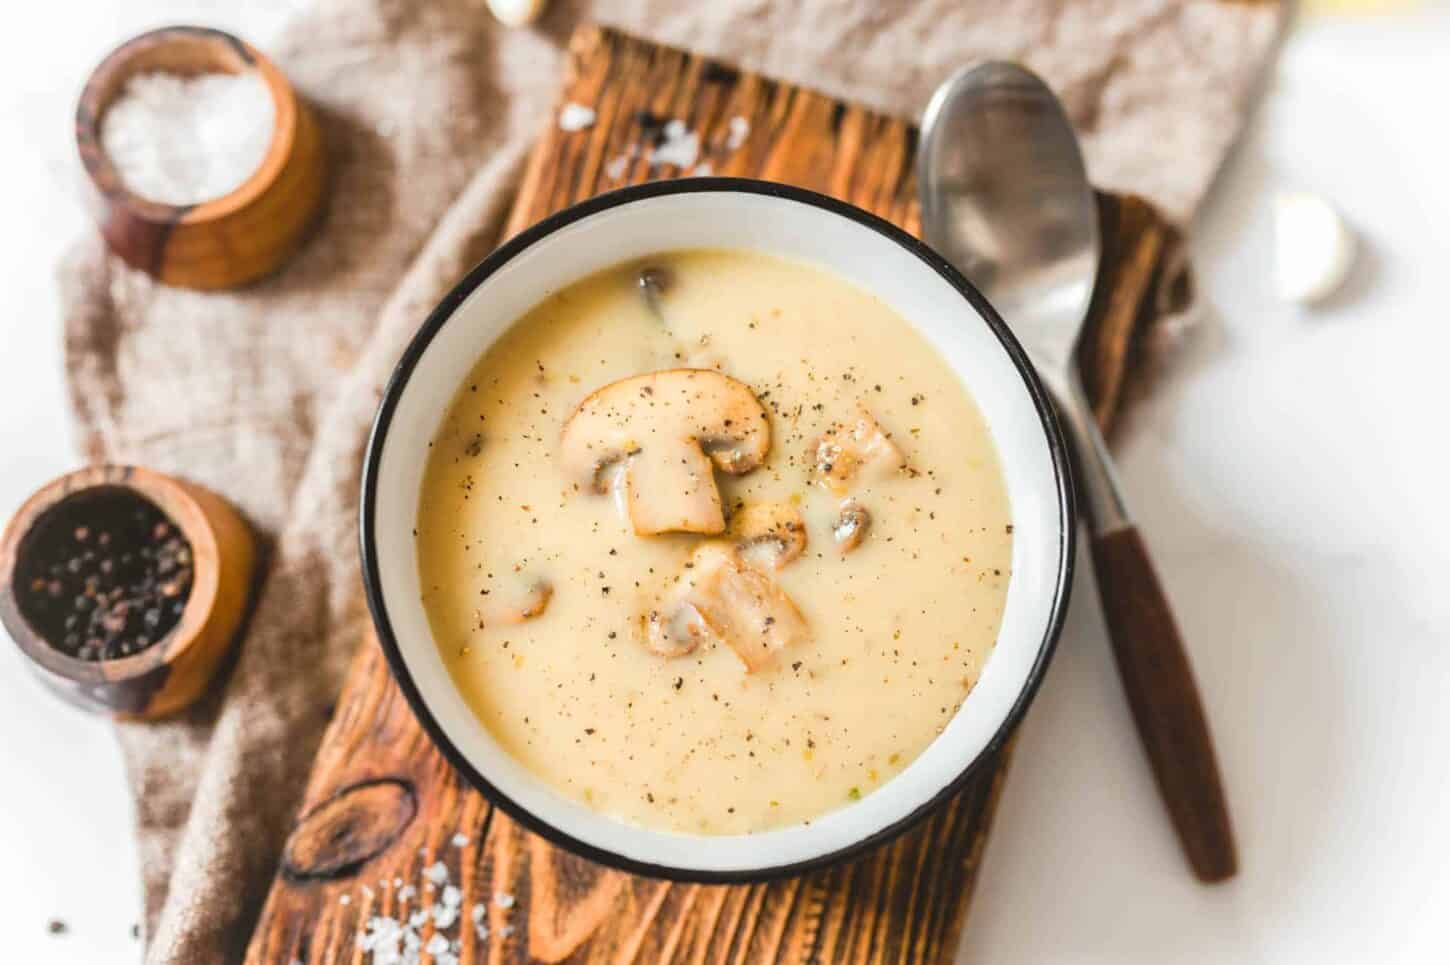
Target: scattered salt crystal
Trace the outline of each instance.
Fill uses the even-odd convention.
[[[398,893],[398,897],[401,902],[407,902],[416,894],[416,890],[414,886],[410,884],[402,887]]]
[[[750,125],[748,120],[742,116],[733,116],[729,122],[726,148],[733,151],[743,145],[750,132]]]
[[[436,885],[446,883],[449,878],[449,872],[447,866],[441,861],[437,861],[423,871],[423,875],[431,882]]]
[[[138,74],[130,78],[100,120],[102,150],[113,164],[124,187],[136,195],[165,204],[191,205],[222,196],[241,186],[260,166],[272,141],[275,107],[270,91],[255,70],[232,74],[218,72],[189,77],[163,71]]]
[[[373,916],[367,923],[364,931],[358,935],[357,944],[362,950],[374,953],[374,961],[378,962],[396,960],[386,955],[397,956],[398,946],[402,939],[403,927],[396,919],[384,916]]]
[[[446,929],[452,926],[458,919],[459,910],[457,906],[449,906],[445,904],[434,904],[431,909],[433,921],[438,929]]]
[[[696,165],[692,172],[692,176],[707,177],[713,175],[713,168],[710,162],[706,161]]]
[[[663,141],[651,150],[649,157],[650,163],[656,165],[673,164],[683,168],[690,168],[699,160],[700,146],[698,134],[688,129],[682,121],[675,119],[667,123],[663,130]]]
[[[613,181],[618,181],[622,179],[631,159],[629,155],[618,155],[605,164],[605,174]]]
[[[346,894],[342,894],[339,899],[340,904],[344,905],[348,905],[351,901],[351,897]]]
[[[455,847],[462,848],[467,846],[470,842],[470,838],[466,835],[462,833],[456,833],[452,839],[452,843]]]
[[[365,897],[370,900],[374,897],[374,893],[372,889],[365,885],[361,885],[361,891]]]
[[[460,913],[462,901],[462,891],[455,886],[449,884],[443,891],[441,904],[435,904],[432,909],[434,921],[438,928],[447,928],[454,924]]]
[[[462,888],[447,882],[447,867],[440,861],[424,870],[423,874],[436,879],[442,884],[440,900],[416,909],[404,919],[380,915],[371,916],[357,936],[356,943],[369,965],[417,965],[423,955],[430,956],[435,965],[459,965],[463,942],[460,936],[443,934],[459,922],[465,907]],[[487,923],[488,903],[480,901],[466,907],[479,942],[487,942],[491,934],[500,938],[508,938],[517,932],[515,926],[505,924],[491,931]],[[515,895],[497,891],[492,902],[504,910],[516,905]],[[398,889],[397,894],[402,901],[415,891],[411,884]],[[425,944],[423,937],[431,922],[432,933]]]
[[[595,123],[597,115],[594,109],[574,102],[568,102],[562,107],[558,120],[560,129],[570,133],[588,128]]]

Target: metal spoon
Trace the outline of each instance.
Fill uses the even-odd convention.
[[[1053,397],[1075,453],[1078,481],[1092,531],[1092,546],[1099,591],[1122,682],[1161,792],[1194,871],[1204,881],[1221,881],[1236,872],[1236,852],[1210,735],[1185,649],[1143,542],[1129,514],[1108,452],[1082,388],[1074,355],[1092,295],[1100,259],[1099,213],[1075,135],[1059,101],[1038,77],[1014,63],[990,62],[958,73],[937,89],[923,117],[918,162],[925,239],[981,289],[1020,339]]]

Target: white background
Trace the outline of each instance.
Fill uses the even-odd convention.
[[[1294,30],[1262,106],[1196,225],[1195,253],[1208,316],[1117,442],[1126,485],[1175,603],[1214,725],[1242,851],[1242,873],[1232,884],[1209,889],[1194,884],[1166,822],[1119,690],[1091,585],[1084,579],[1053,669],[1024,727],[959,959],[963,963],[1450,962],[1450,515],[1445,500],[1450,463],[1450,8],[1443,1],[1419,12],[1358,19],[1309,18]],[[88,228],[71,180],[70,110],[85,73],[110,46],[148,25],[187,20],[237,29],[264,46],[290,11],[285,0],[138,3],[39,0],[0,30],[0,177],[5,223],[0,238],[0,517],[7,517],[34,487],[77,463],[65,418],[54,265],[69,240]],[[54,963],[134,962],[139,952],[129,933],[141,907],[122,765],[108,724],[60,705],[30,680],[13,648],[0,646],[0,907],[5,909],[4,961]],[[1279,305],[1271,295],[1269,199],[1277,188],[1315,190],[1340,205],[1368,249],[1348,289],[1328,307],[1310,312]],[[46,934],[52,916],[69,924],[65,936]]]

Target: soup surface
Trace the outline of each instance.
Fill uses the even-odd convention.
[[[873,295],[808,264],[742,251],[700,250],[671,253],[604,271],[553,294],[526,315],[477,362],[432,441],[418,512],[417,551],[425,607],[444,660],[461,692],[494,737],[539,778],[595,810],[647,827],[710,834],[751,832],[806,821],[868,794],[911,763],[944,727],[974,684],[995,642],[1008,584],[1012,542],[1009,506],[992,439],[966,388],[911,325]]]

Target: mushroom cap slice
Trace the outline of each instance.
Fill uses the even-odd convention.
[[[529,584],[507,600],[497,600],[486,612],[485,619],[498,624],[517,625],[538,616],[544,612],[553,594],[553,588],[550,583],[540,580]]]
[[[710,636],[710,631],[697,609],[686,600],[680,599],[663,611],[652,611],[646,618],[647,624],[645,638],[647,648],[660,656],[671,657],[684,656],[694,651],[702,640]]]
[[[517,625],[542,615],[553,595],[553,587],[548,581],[536,580],[508,589],[485,591],[490,593],[489,601],[475,611],[475,618],[480,627],[503,625]]]
[[[759,562],[777,571],[796,559],[805,551],[807,543],[806,527],[798,509],[787,503],[768,502],[750,504],[733,515],[730,528],[737,549],[746,561],[753,564]]]
[[[747,672],[754,672],[769,666],[779,651],[810,638],[809,627],[793,602],[770,577],[744,564],[732,546],[718,541],[709,541],[697,548],[683,579],[681,601],[694,609],[712,634],[732,649],[746,666]]]
[[[853,421],[835,423],[810,446],[809,457],[813,473],[826,488],[837,495],[846,495],[858,478],[885,478],[906,468],[906,457],[867,409],[860,406]]]
[[[840,552],[844,555],[859,546],[871,524],[871,515],[858,501],[853,498],[845,500],[841,505],[838,516],[832,527],[833,537]]]
[[[675,531],[718,535],[726,526],[713,469],[738,475],[760,466],[770,447],[770,427],[766,412],[747,385],[716,371],[700,369],[671,369],[627,378],[604,386],[584,399],[565,423],[560,442],[560,465],[572,481],[603,492],[602,470],[620,460],[628,460],[622,482],[626,489],[626,506],[635,532],[641,536]]]

